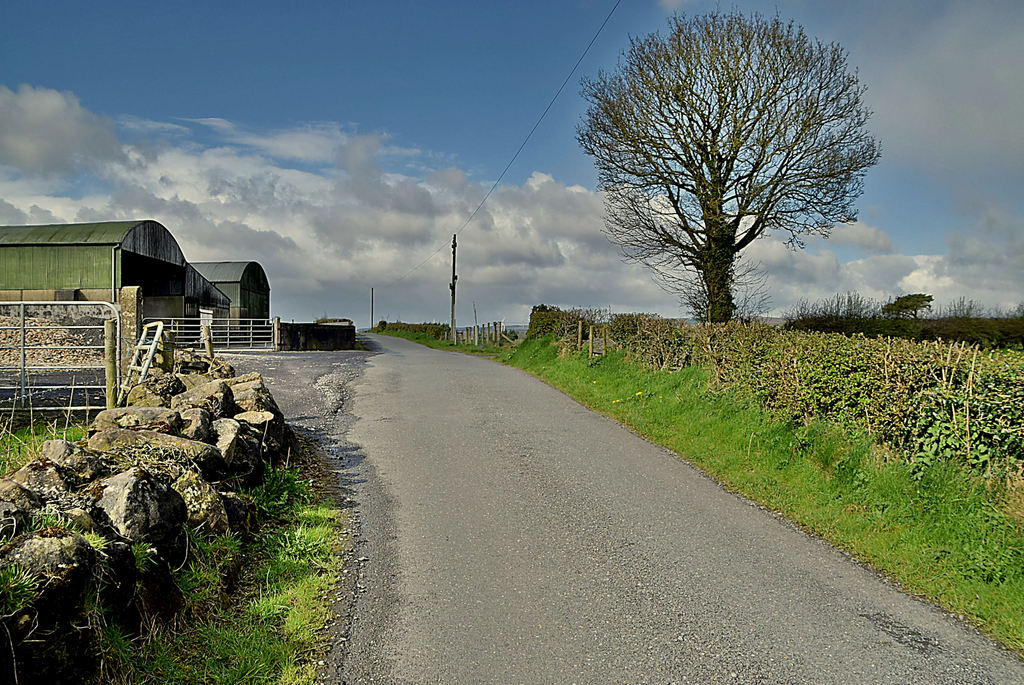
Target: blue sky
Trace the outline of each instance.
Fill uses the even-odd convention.
[[[113,2],[4,3],[0,18],[0,224],[154,217],[173,231],[189,259],[258,259],[269,272],[274,314],[299,319],[329,314],[368,323],[369,286],[377,288],[377,315],[408,320],[446,320],[450,252],[442,248],[491,186],[615,2],[611,0],[501,3],[457,2],[248,2],[149,4]],[[858,223],[795,253],[769,238],[749,249],[766,273],[776,313],[799,301],[854,289],[879,299],[924,290],[943,303],[964,295],[996,308],[1024,302],[1024,132],[1024,5],[1018,2],[819,2],[733,3],[623,0],[589,55],[477,219],[460,232],[459,320],[470,320],[474,300],[482,318],[522,321],[536,302],[680,314],[675,298],[659,290],[641,267],[621,263],[617,249],[601,235],[601,202],[591,161],[578,149],[574,130],[583,108],[578,77],[613,68],[629,37],[663,29],[670,12],[702,13],[720,6],[793,18],[812,36],[844,45],[868,90],[872,130],[883,143],[883,161],[868,173]]]

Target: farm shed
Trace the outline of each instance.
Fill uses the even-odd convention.
[[[268,279],[261,265],[254,261],[222,261],[220,262],[199,262],[194,264],[195,268],[230,299],[230,318],[235,319],[270,319],[270,287]]]
[[[226,309],[226,297],[198,274],[190,277],[188,265],[178,244],[169,231],[157,221],[145,220],[92,223],[0,227],[0,301],[37,300],[81,300],[117,302],[117,293],[123,286],[141,286],[145,317],[198,315],[198,306]]]

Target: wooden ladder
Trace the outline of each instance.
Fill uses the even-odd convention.
[[[160,321],[144,324],[138,343],[134,346],[132,359],[127,371],[124,381],[120,388],[117,405],[122,405],[132,387],[144,381],[147,375],[161,338],[164,324]],[[132,379],[137,373],[138,379]],[[152,338],[147,337],[152,333]]]

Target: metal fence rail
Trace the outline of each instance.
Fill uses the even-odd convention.
[[[205,343],[204,326],[210,326],[210,338],[215,348],[238,350],[265,350],[274,348],[273,321],[268,319],[213,319],[201,317],[197,318],[146,318],[145,323],[160,321],[164,323],[165,335],[171,335],[176,346],[201,346]]]
[[[0,304],[0,411],[18,412],[77,411],[103,409],[106,403],[106,386],[104,356],[104,320],[110,319],[116,322],[117,358],[120,359],[120,316],[116,306],[105,302],[48,302],[26,301]]]

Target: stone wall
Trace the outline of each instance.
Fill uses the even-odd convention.
[[[147,630],[174,623],[183,601],[170,573],[187,556],[188,530],[248,536],[257,512],[243,491],[260,483],[265,465],[286,457],[296,441],[259,373],[236,376],[230,365],[187,354],[175,359],[175,373],[155,373],[129,393],[129,407],[101,411],[90,427],[88,438],[76,443],[54,440],[43,444],[40,456],[0,479],[0,625],[7,639],[0,653],[0,682],[92,682],[97,676],[101,658],[98,625],[89,619],[90,603],[104,602],[106,622],[115,623],[131,635],[143,636]]]

